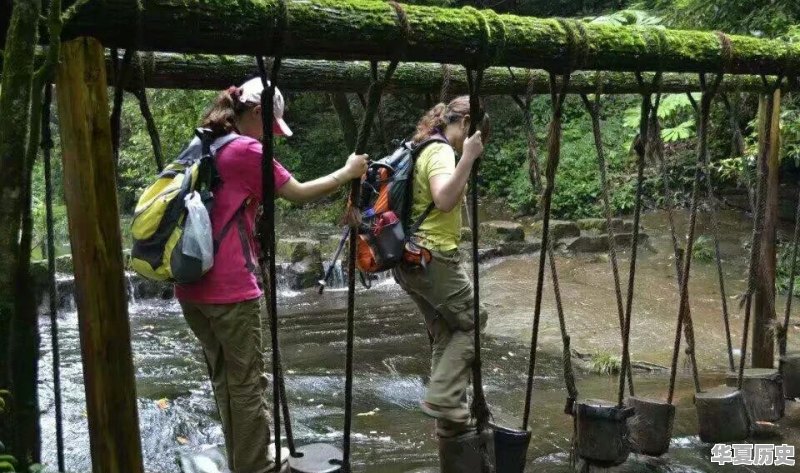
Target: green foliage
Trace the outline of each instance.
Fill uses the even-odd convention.
[[[619,373],[621,366],[621,360],[619,356],[608,354],[610,353],[596,353],[591,356],[589,363],[592,371],[599,374],[613,375]]]
[[[705,235],[702,235],[696,238],[692,248],[692,255],[693,259],[699,262],[710,262],[714,260],[715,256],[715,251],[712,240],[711,238]]]
[[[706,0],[644,0],[640,2],[640,7],[654,12],[664,17],[666,23],[675,27],[717,29],[728,32],[770,37],[776,37],[789,31],[790,27],[797,24],[800,17],[800,3],[795,0],[719,0],[711,2]]]
[[[611,25],[618,26],[656,26],[661,25],[663,19],[641,10],[630,9],[626,10],[622,10],[606,15],[596,17],[589,20],[590,23]]]

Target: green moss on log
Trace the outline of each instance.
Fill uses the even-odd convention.
[[[726,56],[720,37],[714,32],[667,30],[660,27],[619,26],[497,14],[489,10],[459,9],[407,5],[403,7],[409,28],[406,45],[396,11],[385,2],[374,0],[289,0],[284,56],[298,58],[389,60],[402,54],[405,61],[474,64],[484,61],[494,65],[550,69],[565,68],[620,71],[655,70],[682,72],[712,72],[781,74],[796,75],[800,70],[800,44],[741,36],[730,36],[731,54]],[[280,9],[278,0],[149,0],[140,10],[129,0],[89,0],[65,29],[65,38],[81,35],[97,36],[106,46],[127,47],[157,51],[226,54],[274,54],[275,25]]]

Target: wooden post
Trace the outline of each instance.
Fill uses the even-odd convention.
[[[769,139],[769,152],[766,166],[768,177],[764,230],[762,234],[762,249],[760,277],[755,299],[755,311],[752,341],[752,366],[759,368],[774,368],[774,332],[772,328],[776,319],[775,304],[776,244],[778,217],[779,197],[780,135],[780,108],[781,92],[777,90],[770,101],[768,97],[761,97],[759,112],[759,139]],[[765,137],[766,127],[766,120],[771,120],[771,132],[769,137]]]
[[[57,73],[57,92],[60,132],[63,154],[63,178],[75,275],[76,293],[93,470],[97,473],[141,473],[143,469],[127,306],[127,300],[116,190],[115,167],[112,150],[103,47],[96,39],[79,38],[62,44],[62,58]]]

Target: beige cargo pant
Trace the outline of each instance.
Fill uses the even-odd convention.
[[[473,291],[471,280],[461,266],[461,258],[457,249],[449,252],[432,252],[433,258],[426,268],[401,262],[393,271],[396,281],[412,298],[424,316],[428,332],[432,340],[432,354],[431,375],[424,401],[435,406],[448,409],[462,407],[466,397],[466,390],[470,377],[474,354]],[[487,317],[485,310],[481,310],[481,326],[485,325]]]
[[[234,473],[264,473],[276,471],[274,462],[268,452],[271,418],[266,397],[268,385],[264,356],[265,348],[262,329],[265,325],[260,298],[233,304],[199,304],[180,301],[186,321],[201,343],[208,365],[212,384],[223,427],[229,468]]]

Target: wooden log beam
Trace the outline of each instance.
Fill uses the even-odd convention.
[[[125,85],[129,91],[138,91],[142,86],[157,89],[220,90],[256,74],[255,58],[246,56],[200,55],[168,53],[141,53],[141,70],[129,75],[131,79]],[[282,89],[286,91],[303,92],[362,93],[367,89],[370,79],[369,62],[290,59],[282,62]],[[530,81],[531,92],[537,94],[549,94],[548,73],[542,70],[518,68],[492,67],[486,70],[481,93],[485,96],[493,95],[526,94]],[[643,92],[657,92],[652,86],[652,74],[644,73],[645,87],[639,85],[633,73],[577,71],[573,73],[568,89],[570,93],[595,93],[598,79],[602,80],[602,89],[604,94],[637,94]],[[407,62],[400,64],[385,90],[390,93],[428,94],[439,90],[444,79],[443,68],[440,64]],[[690,73],[664,73],[661,91],[665,93],[679,93],[700,91],[698,75]],[[753,75],[728,75],[722,84],[721,90],[732,92],[751,92],[764,90],[760,77]],[[459,65],[450,65],[451,71],[450,93],[457,94],[468,93],[465,69]],[[798,81],[784,81],[782,91],[800,90]],[[114,70],[107,56],[107,75],[110,86],[115,83]],[[0,55],[0,68],[4,59]]]
[[[75,276],[76,293],[93,472],[111,473],[143,473],[128,314],[115,176],[115,165],[112,150],[103,47],[96,39],[80,38],[63,44],[61,61],[56,78],[60,132],[63,157],[63,179]]]
[[[193,55],[167,53],[141,54],[141,73],[132,76],[128,88],[137,89],[144,85],[148,88],[218,90],[243,82],[244,78],[254,75],[257,71],[254,58],[243,56]],[[299,92],[304,91],[357,93],[366,91],[370,81],[370,67],[367,61],[333,61],[292,59],[283,61],[281,68],[282,90]],[[532,93],[549,93],[548,75],[545,71],[518,68],[492,67],[486,71],[481,91],[483,95],[525,94],[530,83]],[[578,71],[573,74],[569,86],[570,93],[595,93],[598,79],[602,81],[602,92],[609,94],[637,94],[643,91],[653,92],[651,75],[645,75],[645,88],[639,85],[633,73],[617,72],[592,72]],[[444,79],[444,71],[441,65],[428,63],[401,63],[385,89],[389,93],[427,94],[439,90]],[[666,93],[681,93],[701,90],[697,74],[668,73],[663,76],[662,91]],[[727,76],[721,90],[734,91],[760,91],[764,89],[760,77],[751,75]],[[468,93],[465,69],[461,66],[449,66],[451,70],[450,92],[455,94]],[[784,90],[798,89],[797,81],[784,84]],[[113,70],[108,62],[109,79],[113,84]]]
[[[573,20],[544,19],[496,13],[490,10],[460,9],[404,5],[400,16],[389,3],[378,0],[184,0],[150,0],[143,2],[124,0],[88,0],[65,27],[63,37],[94,36],[108,46],[167,52],[262,55],[274,55],[276,31],[284,1],[286,6],[285,40],[282,55],[293,58],[359,60],[387,60],[398,57],[406,61],[511,66],[551,70],[575,70],[713,72],[797,75],[800,71],[800,44],[743,36],[722,36],[708,32],[596,24]]]

